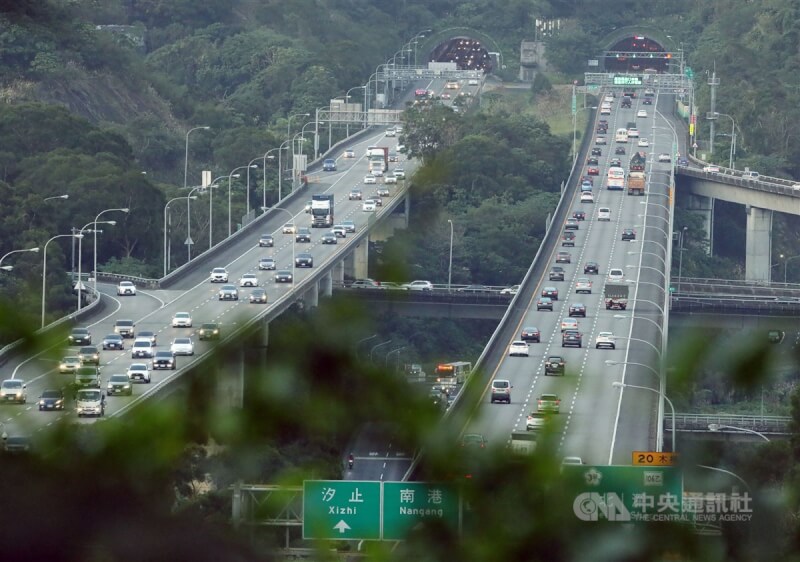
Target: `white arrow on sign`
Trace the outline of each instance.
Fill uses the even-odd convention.
[[[334,524],[334,529],[339,530],[340,534],[344,534],[346,531],[351,529],[351,528],[344,520],[340,520],[335,526]]]

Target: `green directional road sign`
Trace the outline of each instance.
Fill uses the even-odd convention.
[[[585,521],[611,521],[620,522],[643,521],[680,521],[687,520],[682,511],[683,481],[681,472],[675,467],[565,465],[563,469],[563,474],[568,491],[574,492],[572,507],[574,515],[579,519]]]
[[[687,78],[692,79],[694,75],[693,69],[691,67],[687,66],[686,66],[684,71],[685,75]]]
[[[367,481],[309,480],[303,482],[303,539],[349,539],[380,540],[381,520],[381,481]]]
[[[459,517],[459,494],[457,489],[449,485],[423,482],[385,482],[383,486],[384,501],[383,508],[383,540],[403,540],[414,527],[427,521],[436,520],[442,521],[454,529],[458,529]]]

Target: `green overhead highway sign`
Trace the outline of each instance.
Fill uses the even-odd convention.
[[[454,488],[448,485],[420,482],[384,482],[383,487],[383,540],[403,540],[412,529],[425,521],[440,520],[454,529],[458,529],[459,519],[459,492]]]
[[[380,539],[381,514],[381,481],[370,481],[309,480],[303,482],[303,539],[311,539],[376,540]]]
[[[626,74],[622,75],[613,75],[613,85],[618,86],[635,86],[642,85],[642,77],[639,75],[635,75]]]
[[[675,467],[663,466],[611,466],[567,465],[562,468],[567,489],[574,492],[572,508],[574,515],[579,519],[585,521],[631,522],[640,521],[683,521],[685,517],[682,504],[683,496],[683,481],[681,472]]]

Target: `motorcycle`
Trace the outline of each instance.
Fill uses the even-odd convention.
[[[353,469],[354,463],[354,458],[352,454],[348,457],[348,469],[351,470]]]

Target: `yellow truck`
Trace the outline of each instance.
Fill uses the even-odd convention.
[[[627,189],[628,195],[637,195],[642,196],[645,194],[646,178],[644,172],[630,172],[627,179]]]

